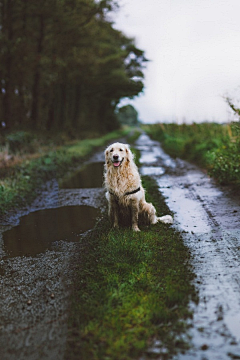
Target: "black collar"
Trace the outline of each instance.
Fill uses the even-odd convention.
[[[127,192],[123,195],[126,196],[131,195],[137,193],[139,190],[140,192],[140,187],[130,192]],[[114,196],[119,197],[117,195],[109,190],[109,193]]]
[[[125,196],[134,194],[138,192],[139,190],[140,192],[140,187],[130,192],[127,192],[123,195]]]

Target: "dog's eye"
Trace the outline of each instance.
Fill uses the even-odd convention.
[[[120,151],[123,151],[123,149],[120,149]]]
[[[112,152],[113,152],[113,148],[109,151]]]

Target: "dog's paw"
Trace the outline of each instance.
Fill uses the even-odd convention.
[[[158,217],[158,221],[159,221],[166,224],[171,224],[173,223],[173,219],[171,215],[164,215],[166,216]]]
[[[132,230],[136,232],[140,232],[140,230],[137,225],[134,225],[132,228]]]

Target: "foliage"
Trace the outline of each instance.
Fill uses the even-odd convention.
[[[188,302],[191,296],[194,300],[196,295],[191,282],[193,276],[188,265],[189,253],[182,240],[180,234],[167,225],[161,224],[143,228],[140,233],[135,233],[125,227],[118,230],[110,229],[108,221],[105,217],[97,226],[95,230],[86,240],[86,246],[82,246],[80,257],[75,265],[75,280],[73,286],[72,301],[67,352],[66,360],[85,359],[99,360],[103,359],[120,360],[136,359],[146,351],[154,339],[159,340],[164,348],[172,354],[180,350],[184,351],[189,345],[184,339],[186,325],[183,320],[191,315],[188,308]],[[156,183],[149,178],[144,177],[144,185],[148,191],[148,200],[153,201],[157,208],[159,215],[170,211],[158,191]],[[171,322],[171,331],[168,330]]]
[[[131,105],[127,105],[118,109],[117,113],[117,117],[118,121],[122,124],[125,124],[130,126],[134,126],[139,125],[138,113],[135,108]]]
[[[18,132],[11,133],[6,136],[6,143],[8,147],[9,151],[9,152],[14,154],[18,152],[24,151],[31,152],[32,148],[33,150],[32,144],[33,146],[33,140],[32,135],[30,132],[24,131],[16,131]]]
[[[236,106],[238,105],[235,105],[233,100],[229,97],[225,97],[225,100],[228,105],[236,116],[237,116],[238,120],[240,120],[240,109]]]
[[[116,0],[65,0],[61,1],[49,0],[33,0],[29,2],[22,0],[3,0],[0,5],[0,43],[1,47],[0,58],[0,75],[1,79],[0,106],[0,121],[6,123],[7,128],[20,127],[30,127],[34,129],[61,129],[66,131],[71,129],[79,133],[90,128],[102,132],[110,131],[118,126],[114,113],[115,108],[122,97],[132,97],[138,95],[143,89],[143,75],[142,70],[145,59],[143,51],[135,47],[133,39],[127,37],[121,32],[113,28],[112,24],[108,20],[108,13],[116,8]]]
[[[144,130],[155,139],[160,141],[163,147],[171,156],[183,158],[194,162],[208,170],[210,175],[214,176],[221,184],[227,184],[240,185],[240,124],[236,122],[226,125],[222,125],[214,123],[205,123],[188,125],[166,124],[159,124],[143,126]]]

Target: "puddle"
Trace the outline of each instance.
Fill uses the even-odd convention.
[[[200,202],[193,198],[189,198],[189,189],[182,188],[178,186],[176,179],[168,176],[156,180],[162,193],[167,199],[168,205],[175,214],[174,219],[176,225],[178,222],[179,229],[190,232],[199,233],[208,233],[211,231],[211,227],[209,224],[208,215]]]
[[[165,169],[163,169],[163,168],[159,166],[160,167],[148,166],[142,166],[140,169],[141,175],[154,176],[159,176],[164,174],[165,173]]]
[[[168,168],[175,168],[176,166],[175,162],[170,156],[165,153],[161,147],[158,142],[151,140],[146,134],[142,134],[138,139],[136,142],[136,148],[140,150],[141,152],[140,163],[148,166],[155,163],[156,165],[161,166],[161,164]],[[160,159],[160,164],[159,162]],[[148,174],[151,175],[153,174]]]
[[[7,258],[19,256],[34,256],[43,252],[51,248],[51,244],[56,241],[62,240],[73,241],[79,241],[79,235],[84,232],[94,227],[98,215],[99,217],[99,210],[90,206],[82,205],[84,206],[66,206],[58,208],[47,209],[33,212],[28,215],[24,216],[20,219],[20,224],[3,233],[4,250]]]
[[[94,163],[89,163],[84,166],[77,172],[69,177],[59,184],[60,188],[63,189],[87,188],[99,188],[103,186],[103,169],[104,162],[92,162]]]
[[[236,341],[240,341],[240,314],[235,313],[234,315],[225,316],[225,321],[232,334],[235,336]]]

